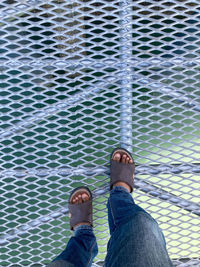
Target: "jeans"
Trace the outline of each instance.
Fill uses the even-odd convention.
[[[143,209],[134,203],[132,196],[125,187],[117,186],[112,189],[107,203],[109,227],[111,236],[107,246],[107,254],[104,267],[168,267],[173,265],[168,255],[164,236],[156,221]],[[73,238],[72,236],[69,241],[65,250],[50,263],[47,267],[90,267],[94,258],[98,253],[98,249],[95,236],[91,226],[84,225],[76,227]]]

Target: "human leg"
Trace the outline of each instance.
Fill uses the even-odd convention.
[[[87,225],[81,225],[76,228],[76,229],[73,237],[71,237],[64,251],[53,260],[53,262],[62,260],[66,261],[76,267],[80,267],[91,266],[94,258],[97,255],[98,251],[95,234],[94,236],[92,227]],[[71,266],[70,264],[69,267],[71,267]]]
[[[83,187],[78,191],[72,192],[71,197],[71,201],[69,207],[69,211],[71,212],[70,217],[70,221],[71,229],[74,230],[74,236],[70,238],[70,239],[66,247],[62,253],[56,257],[48,267],[59,267],[63,266],[70,267],[87,267],[91,266],[94,258],[98,254],[98,249],[97,245],[96,238],[93,232],[92,221],[92,211],[91,200],[89,192]]]
[[[108,209],[109,225],[111,237],[108,243],[106,260],[105,261],[105,266],[108,267],[163,267],[173,266],[167,252],[165,239],[163,234],[156,221],[145,211],[142,208],[135,204],[130,193],[125,188],[115,187],[112,191],[107,205]]]
[[[173,266],[167,252],[165,239],[163,234],[156,221],[143,209],[137,205],[135,203],[130,192],[132,188],[121,186],[124,184],[115,183],[112,190],[111,190],[107,205],[109,225],[111,237],[108,243],[106,260],[105,261],[105,266],[110,267],[169,267]],[[123,159],[121,156],[119,162]]]

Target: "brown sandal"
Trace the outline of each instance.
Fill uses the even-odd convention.
[[[85,222],[90,223],[91,226],[93,226],[92,206],[92,194],[89,188],[83,186],[75,189],[71,192],[69,200],[69,206],[68,204],[69,209],[69,213],[71,230],[74,230],[74,226],[80,223]],[[72,204],[72,198],[77,194],[83,193],[84,192],[90,196],[90,200],[87,201],[79,204]]]
[[[117,182],[124,182],[128,184],[131,188],[131,193],[133,192],[134,184],[134,174],[135,166],[134,161],[130,152],[123,148],[118,148],[114,149],[111,155],[110,164],[110,191],[112,188],[114,183],[115,184]],[[118,162],[114,160],[113,159],[115,153],[120,153],[120,155],[124,154],[124,152],[127,156],[133,160],[133,163],[126,164],[121,162]]]

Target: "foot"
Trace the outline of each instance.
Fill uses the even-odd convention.
[[[133,163],[133,160],[131,158],[130,159],[126,153],[123,153],[121,154],[117,152],[115,155],[114,153],[113,160],[116,160],[117,162],[121,162],[125,164],[129,164]],[[131,192],[131,188],[127,183],[121,182],[116,182],[113,186],[113,187],[117,186],[121,186],[127,189],[128,189],[129,192]]]
[[[86,193],[85,192],[81,193],[82,192],[76,192],[78,193],[74,195],[71,201],[71,204],[80,204],[86,202],[90,200],[90,196]],[[92,224],[85,222],[81,222],[83,223],[76,224],[74,227],[74,230],[77,226],[84,225],[89,225],[89,226]]]

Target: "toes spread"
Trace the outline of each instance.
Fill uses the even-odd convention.
[[[114,154],[113,159],[114,160],[118,162],[121,162],[126,164],[131,163],[133,163],[133,161],[130,157],[130,156],[125,153],[121,152],[123,153],[116,152],[116,154]]]
[[[76,204],[80,204],[84,202],[89,200],[89,195],[84,192],[83,193],[79,193],[79,194],[74,196],[71,201],[71,203]]]

